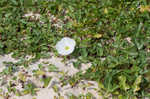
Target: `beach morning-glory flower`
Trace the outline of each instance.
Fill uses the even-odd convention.
[[[75,48],[76,43],[75,40],[72,39],[68,37],[65,37],[61,39],[56,45],[56,49],[60,55],[65,55],[63,56],[71,54],[74,50]]]

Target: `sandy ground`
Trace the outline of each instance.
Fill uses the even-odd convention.
[[[81,71],[83,72],[91,66],[91,64],[90,63],[84,64],[82,64],[82,66],[81,70],[79,70],[73,67],[72,61],[76,61],[74,59],[66,61],[68,62],[66,63],[62,62],[62,58],[60,58],[52,56],[51,58],[47,59],[40,59],[38,62],[34,63],[33,63],[25,70],[28,71],[28,74],[32,75],[32,71],[38,69],[38,65],[44,63],[48,62],[49,63],[54,65],[58,68],[59,72],[45,72],[46,74],[47,75],[52,77],[52,79],[49,84],[46,88],[42,88],[43,83],[33,77],[27,78],[36,84],[38,86],[39,90],[35,96],[29,95],[31,94],[21,96],[17,96],[11,93],[9,99],[34,99],[32,98],[41,99],[56,99],[53,97],[64,97],[61,99],[68,99],[69,95],[74,94],[72,95],[78,96],[82,94],[84,95],[88,93],[89,91],[95,98],[96,99],[101,99],[103,98],[99,96],[97,90],[98,90],[98,86],[97,82],[91,81],[83,80],[76,85],[76,86],[72,88],[71,85],[68,84],[62,87],[61,86],[60,77],[62,77],[62,76],[61,72],[65,73],[65,75],[73,76],[74,75],[78,72]],[[5,61],[11,61],[16,62],[18,61],[12,58],[11,59],[11,54],[3,56],[0,56],[0,71],[2,71],[6,68],[4,64],[2,63]],[[56,93],[52,87],[53,85],[57,85],[58,89],[60,89]],[[18,69],[20,70],[16,72],[18,73],[14,73],[14,75],[16,75],[20,72],[22,72],[22,69]],[[21,87],[17,86],[19,89],[20,91],[21,89]],[[0,87],[4,87],[3,89],[7,90],[4,88],[6,87],[2,86]],[[4,99],[2,98],[0,98],[0,99]],[[47,69],[46,67],[45,70]],[[21,66],[20,68],[22,68]],[[85,87],[86,85],[86,89]],[[19,86],[19,83],[18,84]]]

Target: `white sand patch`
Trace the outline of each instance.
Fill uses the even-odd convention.
[[[43,89],[37,93],[37,94],[36,98],[39,99],[54,99],[54,96],[59,96],[52,90],[54,89],[50,89],[44,88],[46,89]]]
[[[37,96],[26,95],[24,96],[14,96],[9,99],[34,99],[32,98],[39,99],[54,99],[55,96],[59,96],[52,90],[54,89],[43,88],[45,89],[41,89],[38,93],[37,91]]]
[[[84,73],[87,69],[91,67],[91,63],[83,64],[81,64],[81,69],[79,70],[75,68],[74,69],[73,62],[78,60],[73,59],[66,61],[68,62],[63,62],[63,60],[62,58],[54,57],[54,54],[51,58],[45,59],[41,59],[38,61],[29,65],[29,67],[25,69],[23,66],[20,66],[18,72],[14,73],[15,76],[19,75],[21,73],[28,78],[26,78],[27,81],[31,81],[33,83],[37,86],[39,90],[37,93],[37,95],[33,96],[29,94],[29,95],[20,96],[16,96],[16,95],[11,93],[9,99],[34,99],[32,98],[41,99],[54,99],[55,95],[57,98],[59,95],[63,97],[65,98],[63,99],[70,99],[67,97],[72,94],[76,96],[83,95],[85,95],[90,92],[96,99],[102,99],[98,94],[97,92],[99,89],[97,82],[91,81],[83,80],[78,83],[73,87],[68,83],[67,85],[61,87],[62,83],[60,80],[60,76],[61,77],[64,75],[68,76],[72,76],[76,74],[77,72],[81,71]],[[44,68],[43,70],[45,73],[45,75],[52,78],[48,86],[45,88],[41,87],[43,86],[43,82],[40,81],[39,78],[34,77],[32,71],[35,70],[39,70],[39,64],[40,64],[45,67]],[[4,67],[3,63],[1,62],[5,61],[9,61],[16,62],[18,61],[12,58],[11,59],[11,54],[9,55],[1,56],[0,59],[0,66],[3,67]],[[59,70],[55,72],[51,72],[47,71],[48,65],[49,64],[51,64],[57,67],[58,69]],[[23,90],[22,87],[18,81],[15,82],[17,85],[15,88]],[[59,90],[56,92],[54,91],[53,86],[57,86]],[[5,91],[5,86],[3,86],[3,87]],[[45,63],[49,63],[47,64],[43,64]]]
[[[47,59],[41,59],[37,62],[32,64],[29,66],[29,70],[27,71],[32,72],[33,70],[37,70],[38,69],[38,65],[44,62],[46,62],[50,63],[54,65],[58,68],[59,71],[64,72],[68,75],[71,76],[77,73],[78,71],[79,73],[79,70],[75,68],[74,67],[72,63],[67,64],[67,65],[63,62],[61,61],[64,59],[52,56],[51,58]]]
[[[74,87],[73,88],[69,85],[63,87],[61,93],[61,95],[65,97],[65,99],[69,99],[66,97],[69,96],[71,94],[76,95],[74,96],[78,96],[82,94],[83,95],[87,95],[85,94],[90,93],[97,99],[102,99],[102,97],[98,95],[97,89],[98,90],[99,89],[98,86],[97,82],[93,81],[82,80],[81,82]]]
[[[81,73],[85,73],[87,69],[91,67],[93,65],[90,63],[86,63],[88,64],[81,64],[81,69],[83,72]]]
[[[23,17],[31,17],[31,18],[36,20],[39,19],[40,19],[41,15],[37,13],[29,12],[30,13],[26,13]]]
[[[12,54],[7,54],[9,55],[0,56],[0,72],[2,72],[5,67],[3,63],[4,61],[9,62],[16,62],[18,61],[11,57]]]
[[[9,98],[11,99],[33,99],[33,96],[29,95],[24,95],[26,96],[19,96],[21,97],[17,96],[13,96]]]

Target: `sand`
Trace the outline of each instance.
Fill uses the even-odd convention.
[[[28,71],[28,75],[32,75],[32,71],[35,70],[37,70],[39,68],[38,65],[44,63],[48,62],[49,63],[54,65],[58,68],[59,72],[45,72],[47,76],[51,76],[52,78],[52,79],[49,84],[46,88],[42,88],[43,83],[38,80],[34,77],[30,76],[32,77],[26,78],[36,84],[36,86],[38,86],[39,91],[36,92],[38,93],[34,96],[30,95],[31,94],[20,96],[16,96],[16,95],[11,93],[9,99],[34,99],[32,98],[41,99],[54,99],[54,97],[63,97],[63,99],[68,99],[69,95],[74,94],[72,95],[78,96],[82,94],[84,95],[88,93],[89,91],[95,98],[96,99],[102,99],[101,95],[100,97],[97,91],[99,90],[99,88],[97,82],[93,81],[89,81],[85,80],[80,81],[76,86],[72,88],[71,85],[68,84],[62,87],[61,85],[60,78],[64,72],[65,75],[72,76],[79,72],[80,71],[84,73],[87,68],[91,67],[91,63],[83,64],[80,70],[75,68],[74,67],[72,62],[77,60],[73,59],[69,60],[65,63],[61,61],[64,59],[58,57],[54,57],[52,54],[52,57],[47,59],[40,59],[40,60],[36,62],[31,64],[25,71]],[[11,59],[11,54],[3,56],[0,56],[0,71],[1,71],[6,68],[4,64],[2,63],[5,61],[10,61],[15,62],[19,61],[12,58]],[[23,65],[22,68],[20,65],[19,69],[20,68],[14,75],[18,75],[21,71],[22,74],[23,70],[22,72]],[[53,85],[56,85],[58,88],[59,89],[58,92],[55,92],[53,88],[52,89]],[[19,85],[19,83],[16,84],[18,84],[17,89],[18,87],[21,91],[21,87]],[[47,69],[46,65],[45,67],[45,71]],[[1,87],[6,90],[4,86]],[[85,85],[86,87],[86,88],[84,87]]]

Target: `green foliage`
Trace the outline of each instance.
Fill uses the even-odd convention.
[[[14,57],[19,58],[20,56],[31,55],[35,56],[35,59],[39,59],[46,55],[41,54],[52,51],[55,52],[54,46],[59,39],[65,36],[71,37],[75,39],[77,43],[76,49],[74,53],[69,57],[78,59],[79,62],[74,63],[75,67],[80,68],[80,63],[84,62],[92,62],[92,67],[87,70],[85,74],[78,76],[72,77],[73,81],[70,81],[72,84],[76,82],[81,79],[85,79],[94,80],[102,83],[105,91],[119,97],[119,99],[124,99],[124,97],[134,97],[143,98],[144,96],[148,96],[150,85],[149,86],[150,81],[148,73],[150,68],[150,64],[149,60],[150,54],[148,51],[150,48],[150,18],[148,10],[143,12],[140,11],[140,5],[146,6],[150,4],[149,0],[57,0],[53,1],[49,0],[27,0],[30,2],[24,2],[24,0],[0,0],[0,54],[6,54],[12,52]],[[54,14],[57,18],[62,20],[62,28],[59,28],[52,25],[56,22],[51,22],[48,13]],[[37,20],[31,18],[31,17],[26,18],[22,16],[30,11],[41,14],[41,18]],[[13,67],[8,67],[5,71],[6,75],[13,71]],[[51,71],[58,71],[54,66],[50,66],[49,69]],[[28,85],[27,90],[34,94],[34,90],[29,90],[31,85]],[[125,39],[129,37],[131,38],[131,42]],[[40,19],[43,23],[40,23]],[[47,86],[47,79],[46,84]]]
[[[48,68],[49,72],[55,72],[59,71],[58,68],[54,65],[50,64]]]
[[[36,89],[34,84],[30,83],[26,85],[24,90],[23,91],[24,94],[28,94],[35,95],[36,94],[36,90],[34,89]]]
[[[42,79],[44,83],[44,87],[47,87],[49,84],[52,78],[51,77],[47,77]]]

